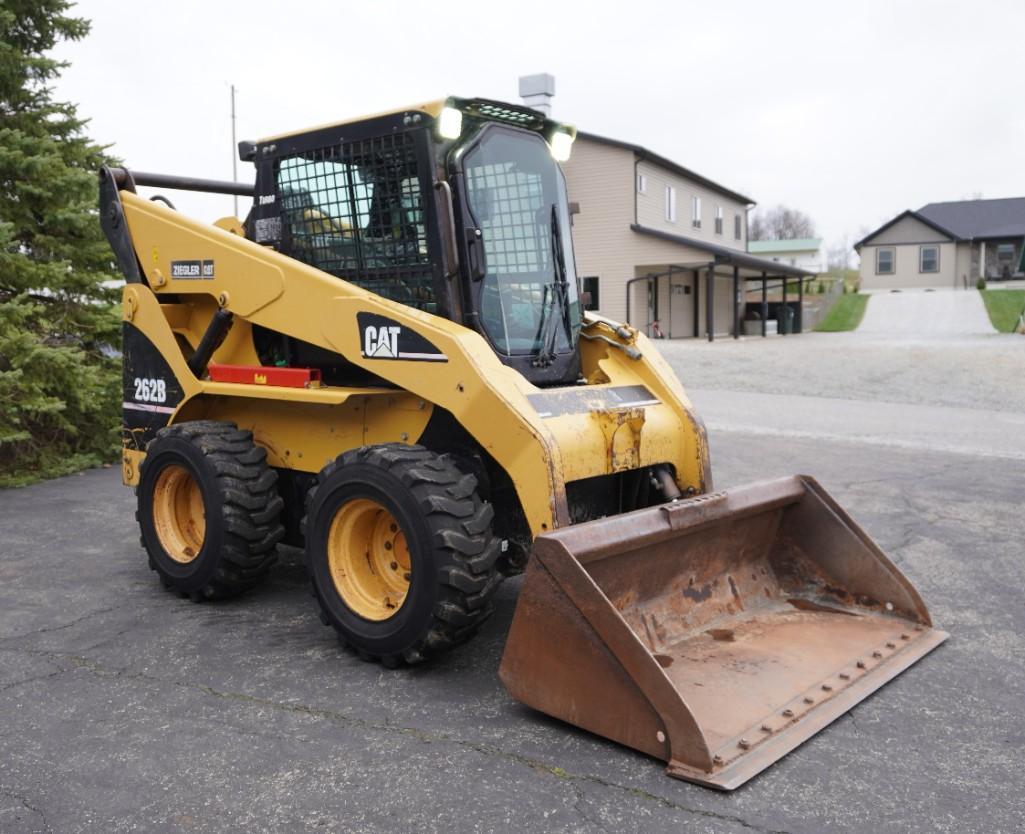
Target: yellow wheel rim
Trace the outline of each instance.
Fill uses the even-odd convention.
[[[382,621],[393,617],[405,601],[410,586],[411,562],[405,535],[392,514],[376,501],[361,498],[348,501],[335,514],[328,533],[327,548],[328,566],[336,589],[344,602],[353,612],[367,620]]]
[[[185,564],[192,562],[200,554],[205,536],[205,511],[201,492],[197,482],[185,467],[174,464],[164,468],[158,476],[153,495],[153,521],[159,541],[165,551],[174,561]]]

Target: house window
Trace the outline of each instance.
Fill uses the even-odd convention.
[[[599,292],[599,280],[598,276],[588,276],[582,278],[582,290],[584,294],[589,294],[589,299],[585,298],[583,306],[585,310],[598,310],[600,305]]]
[[[722,207],[717,205],[715,208],[715,234],[719,235],[723,235],[724,215]]]
[[[933,273],[939,271],[939,247],[935,246],[920,246],[920,273]]]
[[[1003,243],[996,246],[996,256],[998,264],[1011,264],[1014,259],[1014,244],[1008,243]]]
[[[881,248],[876,250],[876,274],[892,274],[894,271],[894,250],[891,248]]]
[[[638,174],[636,187],[638,193],[643,194],[647,194],[647,177],[643,174]]]
[[[742,240],[742,219],[740,213],[734,215],[734,234],[735,240]]]
[[[701,198],[695,195],[692,199],[692,226],[697,229],[701,229]]]
[[[670,186],[666,186],[665,195],[665,217],[668,222],[676,222],[676,191],[674,187]]]

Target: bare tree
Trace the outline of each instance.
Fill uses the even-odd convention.
[[[799,210],[781,205],[772,208],[754,211],[749,220],[749,240],[786,240],[815,238],[815,225],[811,218]]]
[[[827,264],[830,272],[841,272],[849,268],[852,251],[848,236],[845,235],[835,241],[833,245],[828,248],[827,253]]]

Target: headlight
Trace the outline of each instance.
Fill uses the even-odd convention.
[[[555,160],[561,162],[566,161],[570,158],[572,145],[574,140],[573,136],[569,133],[559,130],[552,135],[551,142],[551,154]]]
[[[439,118],[438,129],[441,137],[449,139],[457,139],[461,135],[462,129],[462,112],[456,108],[448,107],[443,107]]]

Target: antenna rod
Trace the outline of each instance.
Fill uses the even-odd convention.
[[[233,182],[238,182],[237,175],[237,153],[236,130],[236,88],[234,84],[231,84],[231,126],[232,148],[232,164]],[[234,215],[237,219],[239,213],[238,202],[238,196],[234,195]]]

